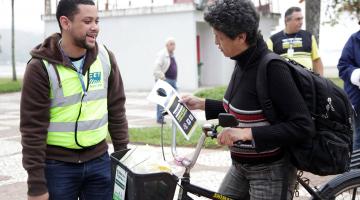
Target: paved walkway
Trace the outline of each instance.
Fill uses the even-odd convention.
[[[0,195],[0,200],[21,200],[26,199],[26,183],[27,175],[21,164],[21,150],[19,126],[19,111],[20,93],[11,93],[9,94],[0,94]],[[223,150],[210,150],[204,149],[201,154],[196,165],[192,171],[191,179],[193,183],[197,184],[209,189],[216,190],[222,179],[227,169],[231,163],[228,152]],[[126,92],[127,98],[126,106],[128,119],[130,127],[158,126],[155,122],[155,105],[146,101],[147,92]],[[305,174],[310,178],[314,185],[318,185],[330,178],[314,176],[310,174]],[[183,155],[191,154],[193,148],[178,148],[178,152]],[[200,121],[204,120],[203,112],[195,112],[195,114]],[[307,199],[307,193],[302,189],[300,192],[301,198],[295,199]],[[166,158],[171,160],[171,156],[169,148],[165,148]],[[152,147],[152,150],[157,152],[156,154],[161,156],[161,148],[156,147]],[[175,167],[176,174],[181,174],[181,168]],[[173,166],[173,161],[168,162]]]

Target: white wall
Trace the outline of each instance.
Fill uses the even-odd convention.
[[[203,64],[201,68],[201,82],[202,86],[227,85],[230,79],[230,77],[234,67],[234,62],[230,59],[225,57],[215,44],[214,35],[211,28],[207,23],[203,22],[197,22],[197,31],[200,36],[200,60]]]
[[[122,74],[126,89],[137,89],[144,90],[151,89],[154,83],[153,70],[157,52],[165,46],[165,39],[172,35],[176,40],[176,45],[175,56],[178,66],[178,86],[182,89],[193,89],[197,88],[197,74],[193,72],[196,67],[196,49],[195,26],[192,12],[187,13],[159,14],[138,16],[140,15],[117,17],[111,17],[102,19],[101,26],[102,31],[99,40],[102,41],[114,52]],[[179,18],[182,22],[178,23]]]
[[[100,33],[97,41],[104,43],[115,55],[125,85],[125,89],[130,90],[149,90],[154,86],[153,68],[157,53],[161,49],[165,46],[165,39],[170,36],[174,37],[176,41],[175,57],[178,65],[178,85],[179,89],[188,90],[192,90],[197,89],[197,75],[196,71],[197,67],[196,58],[196,31],[194,15],[192,11],[183,12],[167,13],[145,15],[134,15],[111,17],[102,17],[100,20]],[[46,21],[46,35],[58,30],[57,25],[57,21]]]
[[[211,28],[207,23],[203,22],[197,22],[197,34],[200,35],[200,59],[203,64],[201,72],[201,82],[202,86],[227,85],[229,81],[235,65],[235,62],[229,58],[225,57],[215,44],[214,40],[214,36],[213,32]],[[265,39],[269,37],[271,32],[278,23],[279,16],[281,15],[274,14],[262,15],[260,20],[259,27]]]
[[[278,26],[279,22],[280,14],[276,14],[272,13],[270,14],[264,15],[260,14],[260,18],[259,29],[261,32],[265,41],[270,37],[272,32],[275,30],[276,26]]]

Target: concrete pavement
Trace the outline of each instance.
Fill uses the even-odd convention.
[[[27,188],[26,183],[27,175],[21,164],[21,150],[19,126],[19,111],[20,93],[10,93],[8,94],[0,94],[0,195],[0,200],[19,200],[26,199],[26,192]],[[231,163],[230,157],[228,152],[224,150],[212,150],[204,149],[200,155],[197,163],[192,172],[191,178],[192,182],[206,188],[216,190]],[[126,102],[127,116],[130,127],[135,127],[158,126],[155,122],[155,105],[146,101],[147,92],[133,92],[127,91],[127,104]],[[331,177],[322,177],[314,176],[310,174],[305,174],[310,178],[314,185],[320,185]],[[183,155],[191,154],[193,148],[178,148],[178,152]],[[296,199],[307,199],[309,195],[301,188],[300,193],[301,197]],[[169,148],[165,148],[166,156],[170,164],[172,164],[170,151]],[[203,112],[195,112],[195,114],[200,121],[204,121]],[[152,147],[156,154],[161,156],[161,148],[157,147]],[[182,169],[177,167],[177,173],[181,174]],[[166,120],[169,122],[170,118]],[[201,199],[196,197],[194,199]]]

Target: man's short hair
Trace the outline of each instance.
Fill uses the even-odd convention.
[[[166,38],[165,42],[166,46],[169,42],[174,42],[175,44],[175,38],[173,37],[168,37],[169,38]]]
[[[290,8],[286,10],[285,15],[285,22],[291,19],[291,15],[295,12],[301,12],[301,8],[299,7],[290,7]]]
[[[254,44],[259,34],[258,30],[259,24],[259,16],[253,3],[249,0],[216,0],[213,4],[209,6],[204,16],[205,21],[209,23],[214,29],[219,31],[223,33],[231,39],[235,39],[238,35],[242,33],[246,33],[246,41],[248,45]]]
[[[60,22],[60,18],[61,16],[65,16],[71,20],[72,22],[74,15],[76,15],[77,14],[79,10],[78,7],[79,4],[90,5],[95,5],[94,1],[92,0],[60,0],[58,4],[56,12],[56,16],[60,30],[61,32],[62,30],[62,28]]]

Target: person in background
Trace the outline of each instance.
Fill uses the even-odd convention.
[[[323,75],[323,65],[320,57],[318,53],[318,49],[316,40],[314,36],[310,33],[306,31],[301,29],[303,22],[303,16],[300,7],[290,7],[285,13],[285,29],[273,35],[268,39],[267,44],[268,48],[277,54],[290,59],[294,60],[318,74]]]
[[[85,200],[112,200],[111,164],[106,137],[110,134],[115,151],[126,149],[128,142],[128,125],[125,113],[125,95],[122,79],[114,55],[103,45],[96,42],[99,31],[99,19],[96,4],[91,0],[60,0],[57,7],[56,16],[61,33],[55,33],[47,38],[30,52],[32,57],[27,65],[22,88],[20,115],[20,125],[23,160],[23,165],[28,175],[28,200]]]
[[[177,63],[174,56],[174,51],[176,46],[174,38],[170,37],[166,39],[165,46],[160,52],[159,50],[155,63],[154,73],[155,81],[156,81],[160,79],[165,81],[171,85],[176,91],[177,89],[177,72],[178,70]],[[162,114],[163,110],[164,110],[162,106],[158,105],[157,106],[157,111],[156,115],[157,123],[161,124],[165,124],[164,118]]]
[[[353,33],[348,40],[343,48],[341,56],[338,63],[339,76],[344,82],[344,89],[348,95],[355,110],[353,118],[354,130],[353,150],[357,150],[360,149],[360,31],[356,31],[358,32]],[[360,20],[359,23],[360,26]]]

